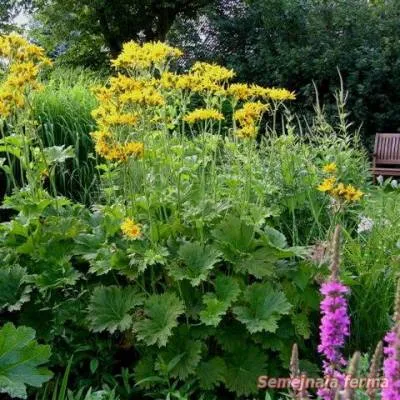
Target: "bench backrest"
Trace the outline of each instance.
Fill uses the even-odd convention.
[[[375,140],[375,147],[374,151],[375,161],[376,164],[400,164],[400,134],[394,133],[377,133]]]

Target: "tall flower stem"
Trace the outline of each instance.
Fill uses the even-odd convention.
[[[346,366],[346,362],[342,354],[342,349],[350,332],[350,319],[348,315],[348,305],[346,296],[349,292],[348,288],[340,282],[339,277],[340,255],[340,226],[337,226],[334,233],[332,244],[331,276],[328,281],[323,284],[320,291],[324,297],[320,305],[322,317],[320,328],[320,344],[318,348],[319,353],[323,356],[323,368],[325,377],[329,380],[335,380],[337,384],[335,388],[331,387],[336,385],[331,385],[318,391],[318,395],[325,400],[333,400],[340,389],[344,389],[345,375],[341,370]]]

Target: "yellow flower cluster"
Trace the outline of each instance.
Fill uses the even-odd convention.
[[[363,192],[356,188],[352,184],[346,185],[342,183],[338,183],[336,176],[330,176],[325,178],[322,182],[318,187],[319,191],[328,193],[328,194],[337,199],[342,201],[355,202],[361,200]],[[336,174],[337,170],[337,167],[335,163],[326,164],[323,168],[323,172],[332,175]]]
[[[140,142],[127,142],[123,144],[116,142],[112,134],[108,131],[100,131],[92,132],[91,135],[95,142],[95,149],[97,153],[106,159],[110,161],[126,161],[130,157],[142,157],[144,152],[144,144]]]
[[[237,100],[247,100],[253,98],[261,98],[267,100],[279,101],[280,102],[290,100],[295,100],[296,98],[295,94],[291,92],[286,89],[278,88],[266,88],[256,85],[249,85],[241,83],[236,83],[230,85],[227,89],[227,94]]]
[[[323,172],[327,173],[328,174],[335,174],[337,171],[337,167],[336,163],[330,163],[323,166]]]
[[[192,124],[199,121],[211,120],[215,120],[220,121],[224,119],[224,115],[217,110],[213,109],[196,109],[188,114],[184,117],[184,121],[189,122],[187,123]]]
[[[284,101],[294,100],[297,98],[296,97],[295,93],[289,91],[289,90],[282,88],[266,88],[265,91],[265,97],[275,101],[283,102]]]
[[[150,68],[154,65],[161,65],[170,59],[180,57],[182,54],[181,50],[172,47],[162,42],[154,42],[141,45],[133,41],[131,41],[124,44],[121,54],[116,59],[112,61],[112,65],[117,68],[134,70],[139,69],[146,69]]]
[[[2,118],[6,118],[19,109],[23,108],[26,103],[26,96],[30,90],[37,90],[41,87],[37,80],[39,73],[42,68],[51,64],[50,60],[44,55],[44,50],[36,45],[30,44],[24,37],[14,34],[4,36],[0,36],[0,57],[4,59],[5,78],[0,85],[0,114]]]
[[[257,134],[257,126],[264,112],[268,109],[268,105],[264,104],[260,102],[249,102],[244,104],[242,109],[237,110],[234,114],[234,119],[239,122],[241,128],[237,130],[237,135],[242,138],[254,138]]]
[[[233,70],[222,67],[216,64],[211,64],[203,62],[196,62],[191,69],[191,73],[194,75],[201,76],[205,80],[216,82],[223,82],[233,78],[235,74]]]
[[[92,115],[100,130],[91,134],[95,142],[95,149],[97,153],[106,159],[112,161],[125,161],[132,157],[141,158],[144,153],[144,143],[135,141],[133,143],[120,133],[126,128],[132,128],[138,125],[144,108],[153,108],[165,104],[162,94],[153,87],[153,82],[142,79],[133,78],[121,74],[110,79],[110,83],[108,87],[95,88],[94,92],[99,102],[99,107],[92,111]]]
[[[94,90],[100,105],[92,114],[97,123],[98,131],[93,133],[96,151],[107,159],[125,161],[131,156],[142,157],[144,144],[131,141],[132,134],[140,136],[152,131],[154,125],[156,130],[160,130],[160,124],[168,125],[168,130],[178,126],[180,118],[191,125],[199,121],[222,121],[224,117],[220,109],[225,99],[236,100],[231,102],[239,128],[235,134],[245,138],[254,138],[257,134],[262,115],[268,108],[268,101],[277,100],[294,99],[294,94],[284,89],[267,88],[239,83],[229,84],[230,80],[235,77],[235,71],[215,64],[197,62],[184,74],[172,73],[168,71],[169,60],[183,55],[180,50],[160,42],[140,44],[131,41],[123,45],[122,53],[112,63],[115,67],[125,71],[111,78],[108,85]],[[193,94],[200,94],[204,101],[204,105],[194,111],[187,113]],[[235,110],[238,101],[247,101],[240,110]]]
[[[216,65],[204,63],[196,63],[189,71],[188,73],[179,75],[168,72],[163,73],[160,78],[159,83],[163,89],[171,89],[187,91],[198,93],[207,91],[212,92],[217,95],[223,95],[225,92],[223,85],[220,84],[234,74],[232,71]]]
[[[135,221],[131,218],[127,218],[122,222],[121,226],[121,230],[124,235],[125,236],[129,239],[137,239],[140,237],[141,233],[141,229],[139,225],[135,223]]]

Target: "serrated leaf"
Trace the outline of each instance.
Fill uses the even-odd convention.
[[[256,283],[247,288],[244,295],[244,304],[233,309],[239,321],[246,325],[247,328],[250,333],[254,333],[263,331],[268,332],[275,332],[278,327],[278,322],[282,315],[287,314],[291,307],[290,303],[288,302],[284,293],[278,290],[273,289],[271,285],[267,283],[266,284]]]
[[[5,309],[11,312],[13,311],[20,310],[23,304],[30,300],[31,287],[25,284],[25,278],[27,274],[26,269],[25,269],[17,265],[3,268],[0,269],[0,310]]]
[[[50,347],[38,344],[35,339],[35,331],[28,327],[22,326],[17,328],[11,323],[6,323],[0,330],[0,393],[6,393],[15,398],[27,398],[26,385],[38,387],[52,378],[52,373],[47,369],[41,366],[49,360],[50,356]]]
[[[239,261],[235,266],[238,272],[247,273],[254,276],[259,279],[272,276],[275,274],[275,264],[278,259],[274,254],[275,253],[268,248],[263,247],[254,251],[247,257]]]
[[[211,359],[200,363],[196,370],[196,376],[198,377],[199,381],[200,388],[206,390],[210,390],[225,380],[226,368],[225,361],[219,357],[215,357]]]
[[[176,327],[178,324],[177,318],[184,312],[184,305],[174,293],[162,293],[164,294],[150,296],[144,303],[144,314],[145,318],[134,323],[133,329],[137,334],[138,339],[144,342],[148,345],[152,345],[156,344],[160,347],[165,346],[172,333],[172,329]]]
[[[211,326],[217,326],[226,312],[228,307],[225,303],[220,301],[216,298],[215,298],[213,294],[203,296],[203,301],[206,308],[200,312],[200,320],[205,324]]]
[[[225,257],[228,261],[235,262],[237,258],[245,254],[251,253],[254,247],[254,227],[241,220],[237,216],[230,215],[223,220],[212,233]]]
[[[206,308],[200,312],[200,319],[204,324],[212,326],[217,326],[233,302],[236,300],[240,293],[240,288],[238,283],[233,278],[225,276],[220,276],[216,278],[215,285],[215,293],[208,293],[203,296],[203,302]]]
[[[179,248],[178,255],[183,264],[184,265],[175,264],[170,267],[170,274],[177,280],[181,280],[188,279],[193,286],[198,286],[201,282],[206,280],[210,271],[211,271],[220,258],[220,252],[210,245],[203,246],[200,242],[188,242],[190,243],[185,243]]]
[[[130,328],[132,324],[132,318],[131,311],[137,306],[143,304],[143,297],[133,287],[127,287],[123,288],[116,286],[111,286],[107,287],[101,286],[95,289],[92,295],[89,306],[89,318],[91,329],[95,332],[101,332],[106,330],[113,334],[117,330],[124,331]]]
[[[254,393],[257,393],[257,378],[265,372],[266,357],[260,349],[255,346],[251,345],[245,348],[245,351],[240,351],[230,354],[225,357],[226,363],[225,384],[229,390],[234,392],[239,396],[247,396]]]
[[[201,359],[201,353],[202,343],[200,340],[194,339],[189,336],[189,330],[184,327],[180,327],[169,341],[165,350],[161,352],[161,358],[164,364],[169,365],[169,375],[172,377],[184,380],[190,375],[194,374],[195,370]]]

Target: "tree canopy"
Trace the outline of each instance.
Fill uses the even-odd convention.
[[[120,52],[123,42],[131,40],[144,40],[149,41],[164,40],[173,23],[178,15],[183,15],[191,17],[202,7],[213,1],[207,0],[179,0],[171,1],[149,0],[80,0],[33,0],[35,8],[35,17],[38,22],[36,29],[36,35],[47,48],[56,51],[65,50],[71,59],[79,63],[90,63],[110,52],[113,57]]]

